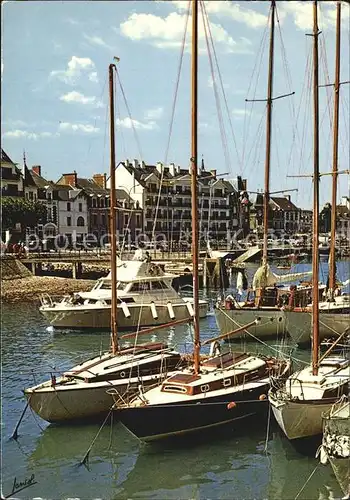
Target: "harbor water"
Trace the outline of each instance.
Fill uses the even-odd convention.
[[[295,499],[326,499],[341,498],[342,494],[330,467],[321,465],[314,456],[299,453],[282,434],[272,418],[261,421],[252,421],[237,429],[227,427],[188,438],[143,445],[115,420],[104,426],[91,449],[88,462],[81,466],[81,461],[100,428],[100,424],[57,426],[46,423],[28,409],[19,428],[18,439],[14,441],[11,436],[25,406],[23,389],[41,381],[107,349],[109,345],[109,333],[52,332],[34,304],[27,303],[2,304],[2,496],[25,499],[39,498],[124,499],[136,498],[159,499]],[[192,346],[192,332],[190,326],[180,326],[175,329],[157,332],[156,336],[144,338],[164,340],[183,351],[191,352]],[[204,339],[218,335],[215,318],[213,313],[201,321],[201,334]],[[286,342],[283,347],[284,352],[290,352],[301,363],[309,360],[310,352],[299,350]],[[267,346],[249,343],[249,350],[263,351]],[[282,349],[281,345],[271,342],[273,349]],[[25,488],[13,495],[21,487]]]

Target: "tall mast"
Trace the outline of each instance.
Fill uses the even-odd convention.
[[[265,169],[265,183],[263,203],[264,203],[263,210],[264,208],[263,219],[263,265],[267,265],[267,255],[268,223],[270,180],[271,145],[271,134],[272,112],[273,75],[274,61],[274,42],[275,20],[275,0],[272,0],[271,5],[271,23],[270,34],[269,57],[268,80],[267,105],[266,134],[266,146]]]
[[[116,201],[115,178],[115,134],[114,111],[114,76],[113,72],[115,68],[115,64],[109,64],[109,86],[110,108],[110,223],[111,245],[111,260],[110,264],[111,268],[111,339],[112,353],[116,354],[119,350],[117,334],[117,292],[116,287],[117,277],[116,248]]]
[[[312,289],[313,293],[312,308],[312,369],[313,375],[318,375],[319,339],[319,292],[318,287],[319,255],[318,251],[319,241],[319,101],[318,54],[318,37],[319,33],[318,29],[317,10],[317,0],[313,4],[313,96],[314,118],[314,161],[313,184],[313,236],[312,259]]]
[[[197,163],[198,151],[197,142],[198,94],[198,5],[197,0],[192,0],[192,41],[191,74],[191,166],[192,218],[192,251],[193,273],[194,312],[194,366],[195,374],[199,374],[200,339],[199,322],[199,293],[198,270],[198,197],[197,174]]]
[[[339,0],[337,3],[336,28],[336,55],[335,68],[334,99],[334,119],[333,142],[333,165],[332,188],[331,215],[331,234],[330,245],[329,268],[329,286],[330,292],[333,297],[335,287],[336,277],[335,245],[336,235],[336,215],[337,193],[338,169],[338,151],[339,129],[339,101],[340,79],[340,46],[341,32],[340,28],[341,18],[341,3]]]

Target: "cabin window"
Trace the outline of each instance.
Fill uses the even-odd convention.
[[[167,386],[163,386],[162,390],[165,392],[175,392],[182,393],[186,394],[187,392],[187,391],[186,387],[176,386],[169,386],[165,385]]]
[[[231,379],[224,379],[223,382],[223,386],[226,387],[230,386],[232,381]]]
[[[128,284],[127,282],[123,282],[119,281],[117,284],[117,289],[120,290],[125,290],[125,288],[126,288]]]
[[[111,289],[111,283],[106,282],[102,282],[104,283],[100,286],[100,289],[109,290]]]
[[[162,290],[166,288],[167,288],[164,282],[162,281],[156,281],[152,282],[152,290]]]
[[[202,393],[208,392],[210,390],[210,386],[207,384],[203,385],[202,384],[200,388]]]
[[[134,283],[131,288],[130,291],[135,292],[140,292],[149,291],[150,289],[150,282],[141,282],[139,283]]]

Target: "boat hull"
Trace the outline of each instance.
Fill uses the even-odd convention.
[[[139,378],[129,384],[128,381],[121,383],[122,381],[96,384],[92,383],[88,383],[77,385],[71,388],[67,387],[52,387],[49,385],[45,388],[38,390],[26,389],[25,395],[31,408],[44,420],[50,423],[59,423],[59,424],[77,421],[84,421],[101,419],[106,416],[113,406],[113,400],[110,392],[114,391],[114,398],[116,399],[117,392],[120,396],[120,400],[125,400],[126,396],[131,397],[138,391]],[[154,376],[142,381],[145,386],[157,384],[160,380],[160,376]]]
[[[83,306],[70,306],[61,307],[58,305],[54,307],[41,306],[40,311],[52,326],[57,329],[99,329],[106,330],[110,329],[110,318],[111,316],[110,307],[104,306],[92,308],[88,308]],[[157,317],[153,317],[150,305],[144,305],[140,304],[132,305],[127,304],[130,315],[127,318],[122,308],[118,306],[117,317],[118,330],[128,330],[138,328],[136,327],[156,326],[168,323],[174,320],[185,320],[191,317],[187,306],[183,303],[179,304],[172,304],[175,318],[170,318],[168,307],[163,304],[161,305],[155,304]],[[206,301],[200,301],[200,318],[206,317],[208,310],[208,305]]]
[[[230,309],[216,308],[215,313],[216,321],[222,335],[225,334],[254,321],[260,318],[259,322],[248,330],[253,336],[260,338],[270,338],[284,335],[285,331],[285,320],[284,311],[275,308],[267,309],[246,308],[236,309]],[[253,340],[255,338],[245,333],[229,336],[226,340],[238,340],[244,335],[245,340]]]
[[[287,400],[279,401],[270,391],[269,398],[274,416],[277,422],[289,440],[298,440],[320,435],[322,434],[322,413],[330,409],[334,401],[325,403],[317,401],[295,401]]]
[[[312,331],[311,326],[312,317],[310,312],[298,311],[284,311],[286,320],[286,328],[293,341],[298,344],[307,344],[311,342],[310,333]],[[349,315],[342,313],[332,313],[320,311],[319,332],[319,337],[320,341],[330,337],[336,337],[342,333],[349,325]]]
[[[258,414],[265,414],[268,407],[267,400],[263,401],[259,400],[260,396],[267,392],[270,384],[266,383],[256,384],[255,388],[235,392],[194,401],[190,402],[186,401],[182,404],[177,403],[160,405],[150,405],[121,408],[117,410],[120,420],[132,434],[141,440],[147,442],[197,432],[231,423],[238,422]]]
[[[344,494],[346,498],[350,498],[350,458],[340,458],[328,457],[332,468],[340,487]]]

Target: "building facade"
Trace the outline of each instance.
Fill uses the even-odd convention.
[[[136,209],[143,209],[143,229],[146,238],[166,241],[171,244],[190,241],[192,230],[191,203],[191,176],[188,169],[183,169],[173,163],[166,166],[159,162],[155,165],[147,165],[143,162],[125,160],[117,165],[117,187],[125,190],[134,201]],[[200,238],[204,245],[207,240],[226,241],[230,231],[239,229],[238,201],[238,196],[232,184],[218,177],[215,170],[207,171],[202,161],[198,174],[198,201]]]

